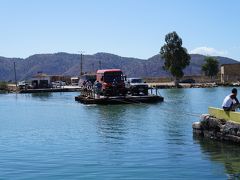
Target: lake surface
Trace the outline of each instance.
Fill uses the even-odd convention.
[[[0,179],[112,179],[215,179],[224,179],[238,177],[240,170],[240,146],[203,139],[195,138],[192,133],[192,123],[201,119],[197,116],[207,112],[207,106],[213,106],[220,107],[223,99],[230,92],[232,88],[207,88],[203,89],[168,89],[160,90],[161,95],[165,97],[165,102],[154,104],[133,104],[98,106],[94,105],[88,106],[75,102],[74,97],[79,93],[19,94],[0,94]]]

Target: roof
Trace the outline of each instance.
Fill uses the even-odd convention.
[[[130,80],[135,79],[143,79],[139,77],[135,78],[126,78]]]
[[[236,65],[240,65],[240,63],[234,63],[232,64],[221,64],[221,66],[229,66]]]
[[[79,77],[72,77],[69,79],[79,79]]]
[[[104,69],[102,70],[98,70],[97,73],[101,73],[110,72],[122,72],[121,69]]]
[[[32,77],[36,78],[49,77],[49,75],[43,73],[39,73],[35,75]]]

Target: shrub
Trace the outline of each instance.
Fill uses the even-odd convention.
[[[8,84],[5,82],[0,82],[0,91],[8,91]]]

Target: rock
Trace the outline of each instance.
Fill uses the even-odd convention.
[[[199,135],[212,139],[229,141],[240,144],[240,124],[231,121],[227,121],[222,119],[218,119],[207,114],[203,114],[201,117],[201,118],[200,122],[196,122],[192,124],[193,132],[195,134]]]
[[[200,122],[196,122],[192,124],[192,128],[194,129],[201,130],[201,123]]]
[[[193,127],[194,134],[198,135],[202,135],[202,130],[201,123],[200,122],[196,122],[192,124],[192,129]]]
[[[203,114],[200,116],[201,120],[202,121],[209,118],[210,115],[208,114]]]

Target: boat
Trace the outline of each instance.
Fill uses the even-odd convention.
[[[84,104],[122,104],[145,103],[152,103],[161,102],[165,99],[163,97],[158,95],[156,89],[156,95],[148,93],[148,89],[147,88],[147,93],[137,93],[135,96],[133,93],[129,94],[126,92],[128,92],[124,82],[126,78],[121,70],[122,69],[105,69],[101,70],[98,70],[96,74],[96,82],[93,86],[91,82],[91,86],[85,84],[85,86],[81,89],[80,94],[80,95],[75,97],[75,101],[77,101]]]

